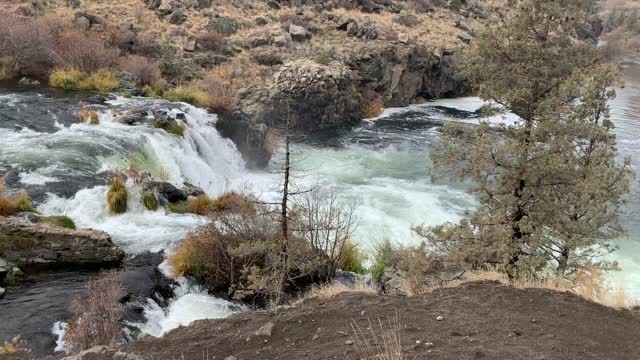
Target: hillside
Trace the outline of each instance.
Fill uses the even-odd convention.
[[[640,321],[627,313],[587,301],[573,294],[539,289],[517,289],[490,282],[474,282],[451,288],[439,289],[428,295],[409,297],[377,296],[363,293],[342,293],[331,299],[316,298],[277,313],[257,312],[244,313],[222,320],[197,321],[190,326],[174,330],[161,339],[147,338],[128,344],[115,357],[113,350],[94,350],[92,355],[79,358],[96,360],[121,359],[130,354],[127,359],[200,359],[357,359],[363,343],[354,336],[353,326],[362,329],[370,342],[373,338],[368,328],[370,320],[376,336],[381,337],[380,321],[388,340],[398,335],[407,359],[451,360],[466,359],[524,359],[636,360],[640,354],[636,335],[640,333]],[[398,331],[393,331],[396,314],[398,319]]]

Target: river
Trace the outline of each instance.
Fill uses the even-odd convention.
[[[142,169],[157,177],[162,173],[177,185],[187,182],[197,185],[213,196],[231,189],[251,188],[271,197],[279,179],[271,172],[248,171],[233,143],[221,137],[212,125],[217,117],[190,105],[138,98],[132,99],[60,92],[49,88],[19,88],[3,82],[0,86],[0,175],[6,175],[8,189],[24,188],[31,193],[39,210],[46,214],[63,214],[72,218],[79,227],[89,227],[106,231],[130,254],[171,249],[183,238],[186,232],[205,221],[201,217],[145,210],[136,196],[130,196],[128,213],[110,217],[105,206],[105,173],[110,170],[126,168],[133,157]],[[320,134],[294,146],[294,156],[300,168],[304,170],[303,185],[318,184],[335,192],[341,199],[359,201],[357,216],[360,223],[353,239],[367,249],[385,239],[410,245],[419,241],[411,232],[411,226],[422,224],[431,225],[459,219],[466,209],[472,209],[477,203],[475,197],[467,192],[464,184],[435,179],[431,175],[429,152],[443,124],[448,121],[478,123],[477,109],[483,104],[477,97],[436,101],[401,109],[390,109],[380,118],[366,121],[352,129]],[[150,302],[146,310],[148,322],[140,327],[148,334],[159,335],[177,326],[199,318],[226,316],[238,309],[221,300],[212,298],[196,287],[183,286],[177,292],[178,298],[165,310]],[[640,167],[640,123],[636,121],[640,108],[640,63],[626,60],[623,64],[627,84],[611,104],[621,156],[632,155],[634,168]],[[635,178],[622,221],[630,234],[617,242],[621,249],[612,256],[621,263],[623,271],[614,276],[624,286],[628,296],[640,298],[640,183]],[[143,125],[133,127],[113,122],[112,108],[124,110],[138,108],[158,108],[184,113],[187,129],[184,139]],[[100,115],[100,125],[79,124],[71,114],[82,102],[96,106]],[[68,296],[63,294],[29,294],[33,297]],[[491,121],[513,121],[512,117],[496,116]],[[53,327],[52,319],[47,318],[47,328]],[[0,324],[6,315],[0,310]],[[20,298],[13,302],[20,308]]]

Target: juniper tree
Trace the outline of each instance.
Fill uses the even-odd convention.
[[[479,194],[480,206],[457,224],[447,224],[429,229],[417,228],[418,233],[428,238],[437,251],[447,254],[451,260],[474,267],[491,264],[506,272],[510,278],[534,274],[552,264],[560,274],[568,275],[583,267],[593,266],[607,268],[613,266],[599,258],[614,249],[606,242],[622,233],[616,224],[623,195],[628,191],[629,162],[615,163],[617,151],[607,104],[616,93],[609,88],[620,80],[620,73],[611,65],[603,64],[596,46],[578,41],[574,31],[593,13],[594,0],[520,0],[514,14],[497,13],[465,55],[466,71],[482,98],[497,103],[520,117],[514,125],[493,126],[484,121],[477,127],[452,124],[447,127],[431,155],[436,169],[469,179],[475,184],[473,190]]]

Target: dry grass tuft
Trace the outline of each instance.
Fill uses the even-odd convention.
[[[108,192],[107,193],[107,204],[110,214],[121,214],[127,212],[127,200],[128,196],[124,177],[120,176],[116,176],[111,179]]]
[[[122,330],[121,320],[124,314],[124,307],[120,301],[126,294],[120,273],[113,271],[103,273],[96,279],[88,282],[88,295],[73,298],[70,309],[71,315],[64,338],[67,354],[74,354],[98,345],[115,346]]]
[[[364,118],[374,118],[379,116],[383,113],[384,109],[384,103],[383,99],[379,96],[375,96],[363,106],[362,110],[362,114]]]
[[[137,55],[130,55],[123,63],[123,70],[130,74],[138,85],[150,85],[160,80],[161,76],[160,68],[158,63],[145,57]]]
[[[14,198],[4,195],[4,191],[5,189],[3,180],[0,177],[0,216],[10,216],[15,215],[21,212],[37,212],[33,206],[31,200],[29,196],[26,192],[22,192],[18,193]]]
[[[83,123],[87,123],[92,125],[96,125],[100,123],[98,115],[96,111],[94,110],[89,110],[81,109],[76,115],[77,119],[81,122]]]
[[[448,286],[456,286],[461,283],[475,281],[497,281],[503,284],[521,289],[534,288],[568,292],[572,292],[588,300],[599,303],[606,306],[617,308],[624,308],[632,304],[625,294],[624,287],[619,283],[609,284],[603,272],[597,269],[587,269],[578,271],[575,281],[571,281],[567,279],[554,276],[550,276],[542,278],[522,278],[515,281],[510,281],[507,276],[503,273],[492,271],[485,271],[468,274],[461,280],[448,284]]]
[[[307,292],[304,295],[297,303],[299,303],[309,299],[330,299],[340,294],[345,293],[362,293],[376,295],[378,290],[373,286],[361,282],[357,282],[354,288],[349,288],[345,286],[338,283],[324,284],[325,285],[316,286],[312,288]]]
[[[215,201],[208,196],[203,194],[190,201],[187,207],[187,212],[194,214],[201,215],[206,215],[210,212],[213,205]]]
[[[366,360],[406,360],[407,356],[403,352],[400,334],[402,328],[397,311],[394,316],[390,316],[384,321],[378,317],[377,323],[373,323],[369,318],[367,327],[364,329],[353,320],[351,325],[354,333],[351,338],[358,355],[357,359]]]

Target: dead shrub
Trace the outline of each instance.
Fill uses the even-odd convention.
[[[420,24],[420,22],[418,18],[414,15],[410,13],[401,13],[401,14],[394,16],[393,21],[396,23],[406,27],[414,27]]]
[[[220,34],[214,31],[210,31],[201,34],[197,37],[196,42],[198,49],[205,51],[215,51],[222,52],[226,50],[227,44],[225,38]]]
[[[232,111],[236,106],[238,101],[237,90],[241,81],[242,71],[232,64],[223,64],[217,66],[201,80],[197,82],[198,87],[202,89],[207,95],[206,103],[201,105],[210,109],[214,112],[221,113]]]
[[[402,328],[397,312],[392,316],[388,316],[385,321],[379,317],[376,323],[368,319],[367,327],[363,328],[353,320],[351,325],[353,332],[351,339],[358,355],[358,359],[374,360],[406,360],[407,356],[403,352],[400,335]]]
[[[29,18],[21,18],[15,14],[0,14],[1,19],[0,24],[0,53],[2,58],[11,58],[16,71],[21,74],[28,75],[42,75],[47,73],[50,68],[54,66],[55,62],[54,51],[55,39],[50,28],[45,20]]]
[[[157,40],[159,36],[158,34],[150,32],[144,32],[137,35],[132,51],[134,53],[146,57],[153,58],[157,59],[160,55],[161,51],[161,45]]]
[[[71,303],[70,309],[71,317],[64,337],[66,353],[74,354],[98,345],[115,346],[122,331],[122,325],[120,321],[124,314],[124,307],[121,302],[126,293],[122,280],[121,274],[115,271],[101,273],[95,280],[89,281],[87,285],[88,293],[74,298]]]
[[[326,282],[334,274],[340,255],[341,246],[354,228],[352,221],[353,209],[341,209],[332,195],[327,202],[323,196],[308,197],[308,202],[296,204],[293,208],[289,234],[284,246],[280,217],[276,207],[252,201],[247,205],[248,198],[231,192],[215,200],[221,210],[210,212],[211,222],[189,233],[185,241],[177,247],[175,253],[168,258],[177,275],[191,276],[214,291],[226,291],[233,299],[247,301],[265,301],[276,295],[280,296],[284,280],[284,292],[299,291],[314,283]],[[213,208],[212,200],[208,199],[207,206]],[[283,246],[287,248],[283,257]],[[283,270],[287,276],[283,278]]]
[[[97,38],[88,36],[78,31],[68,31],[61,35],[57,42],[56,46],[57,62],[61,67],[70,68],[75,68],[85,72],[94,72],[100,69],[111,67],[117,63],[119,55],[119,50],[115,48],[108,48]]]
[[[362,115],[366,118],[374,118],[379,116],[383,113],[384,109],[384,101],[381,96],[375,95],[367,102],[363,105],[362,110]]]
[[[26,192],[21,192],[16,195],[17,196],[11,197],[4,194],[5,189],[4,185],[4,181],[0,177],[0,216],[12,216],[18,213],[23,212],[37,212],[33,206],[31,200],[29,196]]]
[[[142,56],[135,55],[131,55],[124,60],[123,69],[125,72],[129,73],[138,85],[149,85],[153,84],[161,78],[161,73],[159,65],[156,61],[150,60]]]

